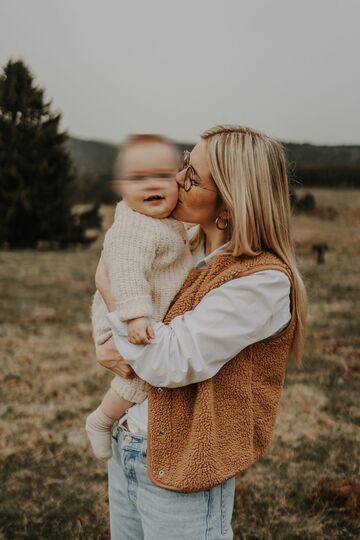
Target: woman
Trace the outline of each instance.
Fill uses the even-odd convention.
[[[133,370],[148,383],[148,400],[129,409],[114,431],[113,457],[109,464],[109,489],[111,532],[113,539],[206,539],[232,538],[231,519],[234,501],[235,475],[263,456],[270,442],[285,374],[286,361],[290,353],[300,362],[302,350],[306,304],[305,290],[296,265],[290,229],[289,196],[285,157],[281,145],[267,136],[250,128],[224,125],[205,131],[175,178],[180,186],[179,203],[173,213],[174,218],[198,225],[190,232],[195,266],[178,293],[162,323],[154,323],[155,339],[147,346],[132,345],[127,340],[127,328],[118,321],[114,312],[108,315],[114,337],[96,350],[99,359],[118,359],[117,372],[130,377]],[[100,267],[97,273],[97,286],[104,298],[110,295],[106,273]]]

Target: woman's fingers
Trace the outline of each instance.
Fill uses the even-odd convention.
[[[104,261],[104,257],[102,252],[98,263],[95,275],[95,284],[97,289],[101,292],[101,288],[102,290],[105,284],[106,285],[108,279],[106,267]]]
[[[122,377],[126,378],[130,378],[136,375],[130,365],[123,359],[117,350],[114,343],[113,337],[111,337],[101,345],[96,345],[96,356],[97,360],[100,365]]]
[[[96,345],[95,350],[96,348],[96,356],[98,360],[101,360],[122,359],[122,358],[116,348],[114,342],[112,335],[107,341],[100,345]]]
[[[130,365],[126,364],[125,361],[121,360],[111,371],[112,371],[117,374],[124,378],[131,378],[135,376],[135,372],[133,370]]]
[[[124,378],[132,378],[135,374],[131,366],[121,359],[104,360],[98,360],[98,362],[101,366],[114,373]]]

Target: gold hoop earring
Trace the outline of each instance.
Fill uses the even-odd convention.
[[[228,226],[228,220],[219,216],[218,216],[215,221],[215,223],[216,227],[220,230],[226,230]],[[225,225],[223,226],[219,225],[219,222],[220,220],[224,222]]]

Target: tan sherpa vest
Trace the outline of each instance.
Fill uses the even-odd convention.
[[[285,375],[286,363],[294,336],[295,325],[294,290],[291,286],[291,320],[285,331],[249,346],[225,364],[215,376],[205,381],[178,388],[159,388],[148,385],[149,414],[148,435],[148,475],[157,486],[176,491],[193,492],[204,490],[217,485],[247,468],[264,454],[270,443]],[[192,270],[171,305],[164,319],[167,325],[173,318],[193,309],[209,291],[230,280],[262,270],[276,269],[285,272],[293,286],[293,279],[289,267],[277,257],[269,253],[263,253],[256,257],[234,257],[228,253],[215,256],[206,268]]]

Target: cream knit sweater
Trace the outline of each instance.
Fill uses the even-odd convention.
[[[183,223],[172,218],[159,219],[150,217],[133,210],[122,200],[117,205],[113,224],[105,235],[103,250],[105,263],[109,277],[111,294],[116,304],[118,316],[122,321],[145,316],[162,321],[173,299],[181,287],[193,265],[187,233]],[[111,336],[111,330],[105,316],[108,310],[100,294],[97,290],[93,298],[91,313],[94,342],[99,345]],[[116,376],[111,383],[112,388],[122,397],[137,404],[146,398],[145,382],[138,378],[126,379]]]

